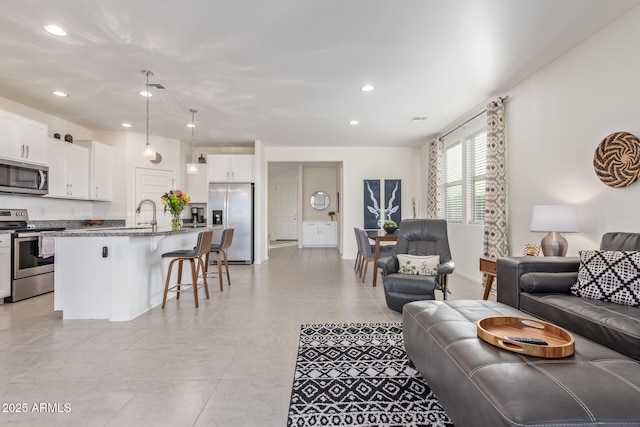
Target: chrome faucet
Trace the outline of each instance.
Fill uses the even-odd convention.
[[[136,214],[141,212],[141,206],[146,202],[147,202],[151,203],[153,210],[153,215],[152,219],[150,223],[152,227],[152,232],[157,232],[157,221],[156,208],[156,204],[153,200],[149,199],[144,199],[140,201],[138,206],[136,210]]]

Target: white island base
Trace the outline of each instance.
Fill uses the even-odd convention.
[[[55,238],[55,277],[54,310],[62,310],[63,319],[107,319],[111,321],[128,321],[161,304],[169,261],[161,257],[163,253],[181,249],[188,249],[196,246],[199,229],[184,229],[177,232],[165,231],[154,233],[137,229],[112,231],[108,230],[70,231],[51,233]],[[185,268],[183,273],[184,283],[190,283],[190,268]]]

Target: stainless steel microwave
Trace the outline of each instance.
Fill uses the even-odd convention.
[[[48,194],[48,166],[32,164],[6,159],[0,159],[0,192],[4,193],[38,195],[44,195]]]

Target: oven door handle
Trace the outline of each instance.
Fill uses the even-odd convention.
[[[36,232],[28,232],[24,233],[19,233],[16,235],[16,239],[26,238],[39,237],[40,233]]]

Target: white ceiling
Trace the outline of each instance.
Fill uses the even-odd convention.
[[[145,133],[145,99],[138,94],[145,84],[144,68],[155,72],[150,82],[165,85],[165,91],[155,91],[150,101],[150,134],[190,141],[190,108],[197,108],[195,145],[221,146],[242,145],[259,139],[267,145],[331,146],[398,146],[419,144],[488,99],[505,90],[639,4],[640,0],[161,0],[0,0],[0,95],[93,130],[122,130],[121,122],[131,122],[134,131]],[[65,38],[52,37],[41,28],[46,23],[57,23],[69,32]],[[63,90],[71,95],[67,98],[52,97],[51,90]],[[359,90],[365,82],[377,87],[369,94]],[[427,121],[411,121],[412,116],[429,116]],[[348,124],[353,118],[361,123],[355,127]]]

